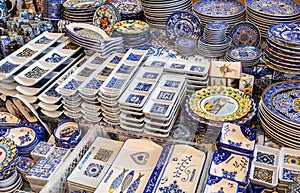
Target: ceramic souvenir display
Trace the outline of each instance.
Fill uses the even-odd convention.
[[[252,155],[254,151],[256,139],[256,130],[254,129],[229,123],[224,123],[221,130],[219,137],[219,140],[218,140],[220,148],[229,151],[237,153],[243,153],[247,155]]]
[[[112,35],[112,34],[114,30],[114,24],[120,20],[121,18],[120,14],[119,13],[114,5],[109,3],[102,3],[97,9],[94,14],[93,21],[93,25],[98,27],[104,30],[108,35]]]
[[[123,192],[142,192],[151,175],[152,171],[156,164],[158,160],[163,149],[162,146],[158,145],[151,141],[146,139],[127,139],[112,164],[97,187],[95,192],[116,192],[114,191]]]
[[[99,100],[101,103],[101,108],[104,121],[114,125],[119,125],[120,123],[119,114],[121,113],[120,108],[118,101],[119,98],[129,84],[132,76],[138,69],[138,67],[146,55],[147,51],[131,49],[130,48],[114,69],[109,75],[100,88],[99,96]]]
[[[252,183],[256,185],[268,188],[271,188],[269,189],[276,187],[278,183],[278,167],[274,166],[261,164],[256,162],[252,162],[251,170],[250,173],[250,177],[251,183]]]
[[[260,45],[261,37],[260,32],[257,26],[256,26],[250,22],[241,22],[233,26],[229,33],[232,39],[232,44],[236,46],[250,46],[257,47]]]
[[[262,95],[262,99],[259,105],[259,111],[262,127],[272,138],[280,143],[292,148],[299,149],[299,141],[298,137],[299,131],[299,115],[298,106],[299,91],[300,81],[294,81],[291,80],[287,81],[281,82],[268,86]],[[287,102],[292,101],[294,102]]]
[[[121,96],[118,101],[122,117],[120,117],[121,124],[121,128],[128,129],[132,131],[141,132],[143,131],[144,121],[140,121],[140,119],[144,119],[143,108],[144,110],[146,102],[155,88],[163,72],[163,69],[159,69],[151,67],[141,67],[134,78],[129,85],[126,90]],[[141,114],[140,118],[139,120],[133,120],[128,117],[135,114]]]
[[[187,11],[176,11],[171,15],[170,16],[166,24],[166,34],[170,41],[175,42],[177,38],[182,37],[186,37],[198,40],[202,34],[202,27],[200,19],[196,15],[191,12]]]
[[[238,188],[239,184],[238,183],[221,177],[210,175],[209,175],[207,179],[207,181],[204,189],[204,193],[221,192],[219,191],[226,193],[236,193],[238,192]]]
[[[214,152],[211,165],[209,172],[210,175],[226,178],[226,179],[238,182],[241,185],[245,185],[248,183],[250,168],[251,163],[249,157],[221,150],[218,150]]]
[[[239,22],[244,20],[245,16],[245,8],[244,4],[234,0],[204,0],[197,2],[193,5],[193,11],[197,14],[204,26],[211,22],[217,22],[221,21],[225,22],[231,27],[235,24]]]
[[[7,57],[3,60],[1,60],[0,65],[0,78],[1,80],[6,79],[10,77],[16,72],[26,65],[27,64],[33,59],[39,55],[48,48],[60,39],[63,35],[64,34],[58,33],[53,33],[45,32],[40,35],[29,42],[14,52],[8,57]],[[49,42],[44,42],[40,43],[42,38],[46,38],[52,41]]]
[[[146,19],[147,23],[148,23],[155,26],[161,27],[165,27],[165,25],[169,17],[174,11],[181,10],[186,11],[191,10],[192,4],[192,2],[188,0],[179,1],[173,0],[166,1],[162,2],[159,2],[154,0],[142,0],[142,5],[144,8],[144,12]]]
[[[299,12],[300,14],[300,5],[294,1],[292,0],[282,0],[270,3],[266,0],[260,0],[256,1],[252,0],[247,0],[246,3],[247,21],[251,22],[257,26],[261,32],[262,36],[266,38],[269,27],[276,24],[284,22],[299,22],[300,17]]]
[[[80,141],[82,137],[81,130],[78,125],[78,124],[73,121],[64,121],[59,123],[56,129],[54,129],[53,133],[55,140],[56,145],[60,147],[68,148],[74,148]]]
[[[263,164],[265,164],[273,166],[278,166],[279,164],[279,154],[280,150],[275,148],[268,147],[260,145],[256,145],[255,148],[254,153],[254,157],[253,161]]]
[[[111,164],[116,157],[123,144],[124,143],[120,141],[116,141],[109,139],[98,137],[94,142],[73,171],[67,179],[69,187],[69,191],[73,191],[78,189],[82,189],[88,192],[94,192],[99,182],[101,181],[108,170],[110,168]]]
[[[299,74],[299,67],[298,62],[300,54],[300,48],[299,50],[300,43],[299,38],[293,36],[292,34],[299,34],[300,30],[299,31],[300,23],[294,23],[290,22],[288,23],[281,23],[271,26],[267,33],[267,45],[264,50],[264,54],[263,58],[266,65],[271,68],[281,72],[292,74]]]
[[[151,41],[150,26],[146,22],[138,20],[121,20],[123,21],[116,22],[113,27],[114,27],[116,36],[120,36],[123,37],[124,41],[124,48],[126,49],[143,46],[143,45],[147,44]]]
[[[259,61],[262,55],[260,50],[255,47],[251,46],[232,46],[226,53],[225,60],[235,62],[241,62],[243,67],[248,67],[256,65]]]
[[[104,30],[92,25],[84,23],[72,23],[67,25],[66,26],[66,34],[70,39],[73,43],[80,45],[82,47],[98,52],[103,56],[108,55],[115,52],[119,52],[123,51],[123,38],[121,37],[109,37]]]
[[[176,75],[167,73],[162,75],[158,85],[153,93],[145,105],[143,112],[145,115],[145,133],[156,136],[165,137],[169,135],[171,129],[175,123],[176,115],[183,99],[185,94],[186,84],[185,77],[182,75]]]

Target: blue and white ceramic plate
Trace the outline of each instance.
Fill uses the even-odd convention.
[[[199,39],[199,38],[202,34],[202,25],[200,20],[197,15],[194,14],[188,11],[176,11],[169,17],[167,22],[166,25],[166,30],[167,36],[170,40],[174,42],[178,37],[189,37],[195,39]]]
[[[213,31],[227,30],[228,26],[228,24],[224,22],[210,22],[212,23],[208,23],[205,27],[207,29]]]
[[[271,38],[275,39],[282,42],[289,44],[291,44],[291,47],[293,47],[293,45],[300,45],[300,23],[296,23],[291,22],[287,23],[281,23],[270,27],[268,33],[268,37]]]
[[[196,3],[195,3],[193,8],[197,13],[205,16],[216,17],[226,17],[239,15],[245,11],[245,6],[241,3],[234,0],[203,0]]]
[[[263,13],[262,14],[274,17],[279,16],[294,16],[300,13],[300,5],[295,2],[296,1],[290,0],[278,0],[274,1],[264,0],[247,0],[246,3],[247,7],[259,13]]]
[[[246,21],[236,24],[230,31],[230,33],[229,33],[232,38],[232,44],[235,45],[242,45],[246,46],[246,45],[255,47],[259,46],[261,39],[261,37],[260,32],[257,26],[249,22],[244,22]]]
[[[255,47],[249,46],[232,46],[227,52],[227,56],[236,60],[243,61],[250,61],[259,59],[261,57],[261,53],[260,50]]]
[[[272,113],[273,114],[278,117],[282,120],[286,122],[296,126],[299,127],[300,119],[300,81],[287,81],[271,85],[266,89],[262,96],[263,97],[262,99],[263,103]]]

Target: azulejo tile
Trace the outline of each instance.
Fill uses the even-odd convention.
[[[113,153],[113,151],[111,150],[100,148],[97,153],[94,157],[94,159],[101,161],[106,162],[109,160]]]
[[[256,156],[256,160],[255,161],[268,164],[274,165],[275,163],[275,155],[267,153],[261,152],[257,152]]]
[[[9,73],[14,70],[17,66],[17,65],[12,63],[8,61],[5,62],[5,63],[0,66],[0,73]]]
[[[266,168],[255,167],[254,170],[253,178],[258,180],[263,181],[268,183],[272,183],[273,179],[273,172],[272,170],[264,169]]]
[[[90,163],[84,172],[84,176],[85,175],[89,177],[97,178],[100,174],[102,171],[104,167],[103,165],[98,164],[94,163]]]

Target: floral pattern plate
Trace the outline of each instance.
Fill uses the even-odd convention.
[[[291,0],[278,0],[274,1],[264,0],[247,0],[246,3],[247,7],[251,8],[252,9],[257,12],[274,17],[275,16],[292,16],[296,15],[300,13],[300,7],[295,1]]]
[[[106,3],[108,4],[103,4],[95,11],[93,19],[93,25],[99,27],[105,31],[108,35],[112,35],[114,29],[114,25],[120,18],[120,16],[115,7],[111,4],[110,4]]]
[[[194,4],[194,11],[202,15],[216,17],[225,17],[238,15],[245,11],[245,6],[241,3],[234,0],[203,0]]]
[[[146,32],[150,30],[149,24],[148,24],[145,22],[138,20],[123,20],[125,21],[120,21],[116,23],[115,22],[114,28],[116,31],[122,34],[138,34]]]
[[[95,7],[101,5],[102,1],[103,0],[68,0],[63,3],[63,7],[68,8],[72,8],[72,9],[76,8],[80,9],[85,8]]]
[[[295,23],[289,22],[291,23],[283,23],[275,25],[270,27],[268,33],[268,37],[272,39],[273,38],[284,43],[293,44],[289,46],[296,45],[300,45],[300,37],[299,39],[300,33],[300,25],[299,23]]]
[[[227,56],[229,56],[229,57],[239,61],[250,61],[259,59],[261,57],[261,53],[260,50],[255,47],[251,46],[232,46],[227,52]]]
[[[197,15],[194,14],[188,11],[175,11],[168,19],[167,23],[166,24],[166,30],[167,36],[171,41],[175,42],[178,37],[187,37],[195,39],[199,39],[202,34],[202,25],[200,20]]]
[[[288,82],[283,82],[272,85],[266,89],[262,96],[263,96],[262,100],[264,104],[272,113],[273,114],[278,117],[282,120],[286,122],[296,126],[299,127],[300,121],[300,81],[286,81]]]
[[[261,39],[260,31],[259,31],[258,27],[253,24],[249,22],[241,22],[237,24],[230,30],[230,33],[229,33],[232,38],[232,44],[238,46],[242,45],[247,46],[251,46],[255,47],[259,46]]]
[[[230,87],[218,86],[211,86],[213,87],[208,87],[195,92],[190,99],[189,106],[192,111],[199,116],[209,120],[216,121],[234,121],[243,117],[249,113],[252,107],[252,102],[248,95],[242,92],[237,89],[234,89]]]

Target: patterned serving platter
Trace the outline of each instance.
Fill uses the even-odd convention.
[[[197,15],[194,14],[188,11],[176,11],[169,17],[167,22],[166,25],[166,30],[167,36],[171,41],[175,42],[178,37],[187,37],[195,39],[199,39],[202,34],[202,25],[200,20]]]
[[[300,44],[300,23],[296,23],[291,22],[287,23],[281,23],[270,27],[268,33],[268,38],[274,39],[287,44],[293,47],[293,45],[295,45],[299,46]]]
[[[120,21],[114,24],[114,28],[116,32],[123,34],[129,34],[127,35],[134,34],[139,34],[147,32],[150,30],[149,24],[148,24],[145,22],[138,20],[123,20],[125,21]]]
[[[249,22],[241,22],[232,27],[231,31],[230,29],[230,33],[229,33],[232,38],[232,44],[238,46],[242,45],[246,46],[246,45],[255,47],[259,46],[261,39],[259,28],[253,24]]]
[[[262,101],[263,103],[268,109],[271,113],[278,117],[283,121],[299,127],[300,119],[300,81],[286,81],[288,82],[283,82],[271,85],[265,91],[262,96]]]
[[[230,87],[218,86],[213,86],[211,87],[207,87],[195,92],[190,99],[189,104],[191,111],[202,118],[214,121],[234,121],[242,118],[250,112],[252,107],[252,101],[248,95],[236,89]]]
[[[137,0],[116,0],[111,3],[116,7],[120,14],[135,14],[139,13],[143,11],[143,7],[141,1]]]
[[[232,0],[203,0],[194,4],[194,5],[193,9],[199,14],[211,17],[226,17],[239,15],[245,11],[245,7],[242,3]]]
[[[81,8],[85,9],[93,7],[100,6],[102,4],[102,0],[68,0],[64,2],[63,5],[64,8],[75,9],[83,9]]]
[[[259,13],[273,17],[288,16],[292,16],[296,15],[300,13],[300,5],[295,2],[296,1],[290,0],[278,0],[274,1],[262,0],[247,0],[246,3],[247,7]]]

